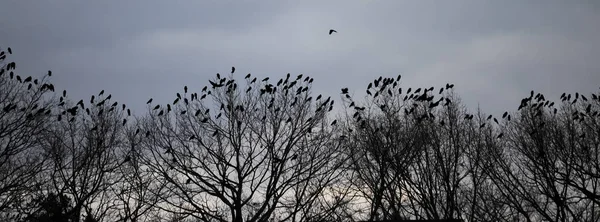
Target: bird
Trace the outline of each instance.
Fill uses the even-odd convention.
[[[213,82],[209,80],[209,82],[212,86],[214,88],[225,86],[222,84]]]
[[[235,71],[235,67],[232,66],[232,70],[231,73],[233,74]]]
[[[329,31],[329,35],[330,35],[334,32],[337,33],[337,31],[333,29],[330,29]]]
[[[147,104],[150,104],[151,103],[153,99],[151,97],[147,102]]]

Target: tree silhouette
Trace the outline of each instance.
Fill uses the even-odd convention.
[[[464,179],[464,170],[457,164],[463,161],[462,146],[446,142],[460,135],[458,124],[460,111],[451,98],[451,94],[447,93],[438,99],[435,98],[434,88],[402,89],[400,83],[401,76],[394,78],[378,78],[367,85],[368,105],[360,106],[358,101],[354,101],[346,89],[341,89],[346,99],[346,103],[351,110],[346,117],[351,144],[356,144],[352,152],[351,170],[355,172],[354,180],[356,188],[369,203],[369,209],[361,212],[367,212],[364,219],[373,220],[394,220],[408,217],[434,219],[460,217],[457,194],[459,190],[457,184]],[[436,94],[441,94],[444,89],[449,90],[454,86],[448,84]]]
[[[219,74],[197,93],[196,86],[184,86],[168,104],[157,104],[152,98],[147,101],[148,115],[136,116],[104,90],[88,99],[80,100],[54,87],[48,80],[52,71],[41,78],[18,75],[14,62],[5,62],[11,51],[0,51],[0,203],[0,221],[236,221],[376,221],[418,219],[460,219],[471,221],[600,221],[600,99],[598,94],[562,93],[559,102],[548,101],[543,94],[532,91],[519,105],[496,116],[485,114],[480,110],[470,113],[453,90],[453,83],[440,87],[402,88],[401,77],[389,78],[379,77],[367,84],[366,98],[363,102],[354,98],[352,88],[340,89],[345,110],[336,119],[330,116],[334,103],[331,97],[311,94],[312,77],[287,75],[271,84],[269,77],[259,79],[248,73],[241,82],[234,78],[235,67],[227,78]]]
[[[143,129],[147,136],[143,143],[149,151],[145,157],[145,163],[169,191],[166,195],[173,198],[164,198],[168,204],[198,219],[221,221],[265,221],[269,219],[300,221],[325,193],[325,188],[335,183],[344,159],[340,150],[340,140],[331,140],[334,131],[327,119],[327,113],[332,110],[333,100],[319,96],[314,100],[310,93],[312,78],[300,75],[279,80],[276,85],[269,83],[267,77],[259,82],[247,75],[245,87],[239,86],[235,79],[222,77],[217,73],[217,78],[210,81],[210,88],[204,87],[201,94],[188,92],[186,86],[183,93],[178,93],[173,103],[165,106],[149,104],[150,114]]]
[[[51,124],[50,118],[51,106],[53,99],[49,97],[49,93],[54,90],[54,86],[48,82],[46,76],[41,79],[34,79],[30,76],[23,79],[17,72],[15,62],[5,62],[6,55],[5,51],[0,51],[0,97],[0,212],[9,213],[13,216],[23,208],[27,198],[31,198],[32,193],[27,192],[41,183],[36,177],[41,170],[44,162],[43,154],[39,149],[37,141],[40,137],[40,133]]]
[[[79,221],[84,214],[86,221],[103,218],[108,212],[111,198],[108,194],[110,187],[122,181],[122,177],[118,174],[117,169],[123,164],[122,155],[117,152],[125,146],[123,120],[125,106],[119,107],[117,102],[111,102],[111,95],[105,95],[101,92],[96,101],[91,100],[89,106],[82,100],[74,104],[68,99],[66,93],[61,97],[65,104],[58,106],[58,116],[53,125],[47,130],[40,134],[44,136],[40,141],[40,145],[46,152],[48,157],[51,161],[46,176],[51,182],[41,189],[69,196],[73,201],[72,209],[68,213],[73,215],[74,221]]]
[[[503,198],[507,200],[507,204],[520,220],[533,221],[537,220],[560,221],[593,221],[598,219],[598,191],[596,187],[599,181],[598,173],[598,143],[593,141],[598,139],[598,117],[589,106],[598,110],[598,100],[583,101],[577,105],[578,92],[574,101],[570,101],[570,95],[564,97],[560,110],[553,106],[554,102],[547,101],[542,94],[536,94],[532,91],[530,96],[523,99],[519,107],[520,111],[514,121],[510,123],[505,146],[492,159],[497,167],[490,173],[491,178],[501,191]],[[595,138],[591,140],[586,139],[586,135],[595,134]],[[512,153],[508,155],[503,153]]]
[[[117,174],[121,176],[120,183],[115,183],[110,189],[114,197],[111,203],[116,215],[117,221],[129,222],[142,221],[146,221],[156,216],[157,212],[156,206],[160,201],[162,193],[162,189],[151,174],[147,169],[140,159],[143,151],[140,143],[144,136],[139,132],[137,123],[131,123],[125,130],[124,146],[122,152],[122,164],[117,170]]]

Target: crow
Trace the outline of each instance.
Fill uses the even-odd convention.
[[[223,84],[218,84],[209,80],[209,83],[213,86],[211,87],[216,88],[224,86]]]
[[[329,35],[330,35],[334,32],[337,33],[337,31],[333,29],[330,29],[329,31]]]

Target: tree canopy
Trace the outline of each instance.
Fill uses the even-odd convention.
[[[288,221],[374,221],[408,219],[459,219],[470,221],[600,221],[600,93],[563,93],[558,101],[547,100],[544,95],[533,91],[501,116],[489,115],[480,110],[468,110],[454,92],[454,85],[409,87],[402,84],[402,76],[378,77],[366,84],[366,97],[359,99],[350,95],[364,90],[343,88],[339,95],[316,95],[312,89],[313,78],[305,74],[287,74],[280,78],[260,77],[248,74],[242,79],[234,77],[235,67],[227,77],[218,73],[203,86],[183,87],[168,104],[161,104],[149,99],[146,114],[138,115],[104,91],[85,99],[53,87],[51,70],[39,76],[20,76],[15,63],[8,60],[13,50],[0,51],[0,219],[4,221]],[[337,99],[344,109],[336,110],[334,105]]]

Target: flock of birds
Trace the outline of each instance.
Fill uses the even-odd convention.
[[[286,116],[289,110],[296,106],[306,107],[307,103],[316,102],[315,106],[314,115],[319,115],[333,110],[334,101],[329,97],[325,99],[321,94],[314,98],[306,93],[309,88],[308,84],[312,83],[314,79],[301,73],[294,78],[288,73],[285,78],[280,79],[274,84],[269,82],[269,77],[264,78],[257,84],[258,78],[253,76],[249,73],[244,78],[248,83],[245,92],[250,93],[254,87],[259,87],[257,92],[259,97],[266,97],[265,107],[269,113],[273,114],[273,118],[288,124],[294,121],[295,116]],[[235,105],[222,103],[217,105],[220,107],[216,114],[211,115],[211,109],[201,107],[194,110],[190,104],[192,101],[201,100],[212,94],[214,90],[222,90],[227,95],[231,95],[238,87],[236,80],[223,77],[217,72],[215,81],[209,80],[210,87],[205,85],[201,90],[201,96],[197,93],[190,93],[190,99],[187,98],[188,92],[188,87],[184,86],[183,97],[181,93],[177,93],[172,105],[176,105],[183,100],[184,105],[179,114],[184,115],[188,113],[193,113],[194,117],[198,119],[201,125],[208,123],[217,125],[216,121],[226,112],[231,116],[235,115],[235,112],[245,113],[251,107],[246,107],[242,104]],[[147,102],[148,106],[152,107],[153,115],[162,116],[170,113],[173,109],[170,104],[163,106],[159,104],[153,105],[153,100],[151,97]],[[276,99],[276,93],[281,93],[290,99],[288,103],[279,103]],[[188,135],[190,141],[197,141],[201,146],[205,146],[201,138],[192,135]],[[216,129],[211,134],[212,137],[218,137],[223,133]],[[266,113],[257,116],[263,123],[268,117]],[[302,124],[311,124],[314,116],[306,119]],[[283,160],[274,155],[273,160],[276,163]],[[238,129],[243,124],[241,120],[236,120]],[[296,159],[298,155],[294,154],[289,158],[292,160]],[[235,67],[231,67],[231,74],[235,74]],[[147,131],[145,137],[151,136],[151,131]],[[253,111],[258,114],[259,108],[255,107]],[[172,150],[167,149],[165,153],[172,153]],[[337,121],[335,119],[330,125],[335,125]],[[306,128],[309,133],[311,128]]]
[[[300,84],[305,83],[312,84],[313,78],[305,77],[301,74],[294,79],[290,79],[291,75],[288,73],[285,79],[279,79],[276,84],[268,83],[269,77],[262,79],[263,84],[260,90],[260,96],[271,95],[279,91],[287,94],[295,93],[294,100],[288,106],[292,107],[301,102],[311,102],[313,98],[309,96],[302,99],[300,95],[308,90],[308,86]],[[434,91],[434,87],[428,88],[418,88],[413,91],[410,87],[406,91],[402,101],[413,100],[412,107],[405,107],[403,111],[406,116],[414,113],[420,102],[428,103],[428,110],[423,114],[416,117],[417,123],[427,119],[436,119],[431,110],[443,103],[444,107],[451,103],[451,99],[442,97],[434,102],[434,96],[429,93]],[[368,84],[366,93],[375,100],[385,94],[390,96],[402,94],[402,88],[398,86],[402,75],[398,75],[396,79],[380,77]],[[532,90],[530,96],[521,100],[518,110],[528,106],[534,111],[533,117],[543,116],[543,107],[553,108],[552,114],[556,115],[558,110],[554,106],[554,102],[548,101],[541,93],[535,94]],[[571,94],[563,93],[560,97],[561,101],[574,104],[580,101],[587,102],[587,106],[581,111],[575,110],[572,114],[573,120],[583,121],[586,117],[596,117],[600,116],[599,110],[592,110],[592,105],[585,96],[575,92],[573,101]],[[9,78],[28,85],[26,89],[30,90],[37,85],[41,91],[55,91],[54,85],[50,83],[42,83],[30,76],[25,78],[15,75],[13,71],[16,67],[15,62],[7,63],[4,69],[0,69],[0,77],[9,71]],[[184,97],[179,92],[171,105],[175,105],[182,101],[187,107],[191,101],[205,99],[211,92],[206,85],[202,89],[202,94],[199,98],[198,93],[191,93],[189,99],[185,96],[188,92],[188,87],[184,86]],[[65,109],[57,115],[57,120],[62,122],[63,116],[70,117],[69,122],[74,121],[79,110],[85,110],[86,114],[91,115],[92,111],[84,106],[84,100],[79,100],[75,106]],[[234,92],[238,86],[233,79],[222,78],[218,72],[216,81],[208,80],[213,90],[226,87],[226,94]],[[98,99],[92,94],[89,103],[98,107],[96,115],[100,116],[105,113],[103,105],[111,100],[112,94],[100,99],[104,93],[103,89],[98,95]],[[320,101],[315,112],[332,111],[334,102],[330,97],[322,100],[322,95],[318,95],[314,101]],[[355,108],[354,118],[360,127],[365,127],[366,123],[361,115],[365,108],[357,106],[355,102],[351,101],[348,108]],[[36,103],[25,117],[30,118],[40,114],[50,115],[52,111],[50,108],[39,107]],[[193,112],[196,117],[202,116],[198,122],[205,123],[211,120],[210,115],[210,109],[206,108],[205,110],[197,110]],[[169,113],[174,109],[168,103],[165,110],[161,105],[155,105],[152,111],[157,111],[156,116],[162,116]],[[247,108],[242,105],[232,107],[221,103],[219,111],[234,111],[245,112]],[[285,108],[279,104],[275,104],[275,98],[272,96],[267,108],[276,113]],[[249,93],[257,80],[256,76],[251,80],[251,74],[247,74],[244,78],[250,82],[245,92]],[[7,113],[18,108],[17,104],[9,103],[1,109]],[[64,89],[62,95],[59,99],[58,107],[64,107],[67,95]],[[452,89],[454,84],[449,84],[439,89],[438,94],[442,94],[444,90]],[[348,88],[341,88],[342,93],[348,99],[352,100]],[[108,113],[112,112],[118,107],[118,102],[114,102],[106,111]],[[121,109],[126,112],[128,117],[132,115],[130,110],[123,103]],[[504,112],[501,118],[510,121],[512,116]],[[384,102],[378,105],[382,111],[386,111],[388,107]],[[490,114],[486,120],[493,120],[497,125],[499,121]],[[467,113],[463,119],[472,120],[475,116]],[[0,51],[0,60],[4,60],[6,56],[5,51]],[[600,100],[600,96],[592,94],[591,100]],[[220,118],[224,113],[220,112],[215,116],[215,120]],[[181,116],[187,113],[189,109],[185,109],[180,112]],[[150,98],[146,103],[150,106],[154,99]],[[335,29],[330,29],[328,34],[337,33]],[[126,125],[128,118],[124,118],[121,124]],[[292,117],[288,117],[285,123],[292,122]],[[144,136],[149,137],[151,132],[147,131]],[[231,73],[235,73],[235,67],[231,67]],[[28,107],[22,107],[20,111],[26,111]],[[263,115],[261,121],[265,121],[267,116]],[[216,131],[211,135],[216,136],[220,133]],[[8,48],[8,53],[12,55],[12,49]],[[485,127],[486,123],[481,123],[480,128]],[[293,93],[292,90],[295,86],[299,86]],[[334,120],[330,125],[334,125],[338,122]],[[97,130],[98,126],[94,126],[91,130]],[[500,133],[497,137],[501,138],[504,133]],[[51,76],[52,72],[48,71],[47,76]],[[238,127],[243,123],[238,121]],[[137,135],[141,129],[136,129]],[[440,125],[446,124],[441,120]],[[544,122],[539,123],[542,127]],[[309,117],[308,122],[313,119]]]
[[[258,92],[260,97],[270,96],[266,108],[270,110],[274,113],[280,112],[284,109],[295,106],[300,103],[305,103],[313,101],[313,97],[308,96],[302,97],[302,93],[307,91],[309,87],[302,84],[309,84],[313,82],[313,78],[299,74],[295,78],[291,78],[291,74],[287,73],[286,78],[279,79],[276,84],[269,83],[269,77],[264,78],[258,86],[255,84],[258,80],[257,76],[253,78],[251,74],[247,74],[244,78],[249,83],[244,92],[249,93],[254,87],[261,87]],[[201,91],[202,95],[195,93],[190,93],[190,100],[186,96],[188,93],[188,87],[184,86],[183,98],[179,92],[172,105],[176,105],[179,101],[183,100],[185,106],[188,107],[180,112],[181,115],[188,113],[189,103],[195,100],[202,100],[212,94],[212,90],[221,89],[224,87],[225,94],[233,93],[238,87],[234,79],[229,79],[217,73],[215,81],[209,80],[210,86],[204,86]],[[230,106],[232,105],[222,103],[214,118],[211,118],[209,108],[195,110],[191,110],[194,114],[194,116],[199,118],[201,123],[206,123],[212,120],[215,121],[222,117],[223,112],[246,112],[248,107],[241,105]],[[322,95],[318,95],[314,100],[318,102],[315,112],[332,111],[334,101],[330,98],[324,99]],[[153,106],[152,110],[158,116],[162,116],[169,113],[173,110],[170,104],[167,104],[165,110],[160,104],[152,105],[153,100],[151,97],[147,102],[148,106]],[[280,92],[286,95],[293,93],[294,95],[293,99],[289,104],[284,104],[276,103],[274,93]],[[284,119],[285,123],[289,123],[293,121],[293,117],[290,116]],[[268,118],[266,114],[259,119],[263,122]],[[212,135],[219,136],[219,131],[215,131]],[[235,73],[235,67],[232,67],[231,74]],[[237,123],[238,127],[243,123],[239,120]],[[313,118],[308,118],[306,122],[310,122]],[[151,133],[147,131],[147,136]],[[254,111],[258,111],[256,107]]]
[[[402,101],[413,100],[412,106],[403,108],[405,116],[415,113],[415,109],[419,107],[419,102],[423,102],[428,103],[426,112],[416,117],[416,121],[419,123],[426,119],[436,119],[431,111],[443,102],[443,106],[447,106],[451,103],[451,99],[442,97],[434,101],[434,96],[428,93],[434,91],[434,87],[428,88],[418,88],[413,91],[409,87]],[[390,101],[389,97],[376,100],[384,94],[391,96],[402,94],[402,88],[398,86],[402,75],[398,75],[397,79],[380,77],[368,84],[366,94],[372,97],[382,111],[389,111],[385,101]],[[534,113],[533,118],[540,117],[543,113],[544,107],[553,108],[552,115],[556,115],[558,110],[552,106],[556,103],[546,100],[542,94],[531,91],[530,96],[522,100],[518,110],[522,109],[529,106]],[[345,97],[350,100],[349,108],[354,108],[355,110],[353,117],[358,124],[362,128],[366,127],[366,123],[362,116],[362,112],[366,108],[357,106],[348,93],[348,88],[342,88],[341,90]],[[594,117],[600,116],[599,111],[593,111],[591,102],[585,106],[584,113],[576,110],[572,114],[573,120],[583,121],[585,116]],[[567,101],[574,105],[579,98],[585,102],[589,101],[585,96],[575,93],[574,100],[571,101],[571,94],[562,93],[561,98],[563,102]],[[454,84],[447,83],[446,86],[439,89],[438,94],[442,94],[446,90],[454,88]],[[490,114],[485,120],[494,122],[499,125],[499,120]],[[511,116],[508,112],[504,112],[501,118],[511,122]],[[465,114],[464,120],[473,120],[474,114]],[[592,93],[592,100],[596,100],[600,101],[600,97]],[[484,128],[488,123],[484,122],[479,125],[479,128]],[[502,138],[504,133],[500,132],[496,138]],[[439,122],[441,126],[445,125],[444,119]],[[538,127],[544,127],[543,120]]]

